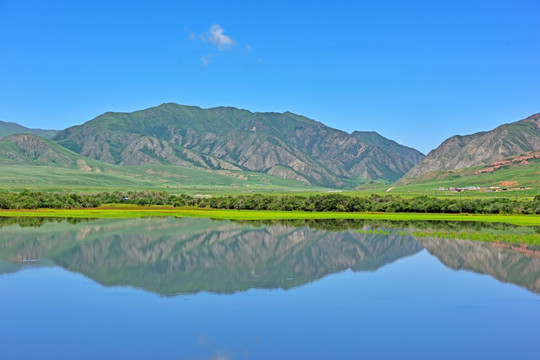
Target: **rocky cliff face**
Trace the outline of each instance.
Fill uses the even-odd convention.
[[[200,166],[212,169],[243,169],[325,186],[352,186],[360,179],[370,180],[377,179],[396,180],[423,158],[422,154],[413,149],[402,146],[375,133],[348,134],[304,117],[290,113],[257,113],[231,108],[204,109],[173,104],[164,104],[157,107],[132,113],[107,113],[82,125],[66,129],[55,136],[54,140],[66,147],[85,156],[115,164],[136,165],[155,163]]]
[[[464,168],[487,164],[501,160],[507,157],[533,151],[540,151],[540,114],[536,114],[528,118],[514,123],[502,125],[493,130],[465,136],[454,136],[446,140],[436,149],[430,152],[423,161],[419,163],[404,175],[404,178],[413,178],[421,176],[426,172]]]

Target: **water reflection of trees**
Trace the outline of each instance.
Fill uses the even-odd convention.
[[[91,218],[74,218],[52,217],[0,217],[0,229],[6,226],[18,225],[21,227],[41,227],[48,223],[58,223],[65,222],[73,225],[96,220]]]

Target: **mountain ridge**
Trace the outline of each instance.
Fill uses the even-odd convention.
[[[211,158],[207,164],[211,169],[218,169],[224,166],[265,173],[286,179],[300,181],[311,184],[335,187],[353,187],[360,181],[379,179],[393,181],[399,178],[424,156],[419,152],[386,139],[386,143],[392,143],[394,148],[400,148],[399,153],[384,149],[374,143],[383,143],[381,135],[363,135],[376,137],[371,144],[361,141],[355,136],[303,116],[290,113],[255,113],[230,107],[219,107],[207,109],[170,103],[166,103],[155,107],[130,113],[105,113],[81,125],[68,128],[56,134],[53,140],[75,152],[91,158],[119,165],[138,165],[150,163],[177,162],[181,159],[196,166],[202,165],[193,159],[193,154]]]
[[[452,170],[484,165],[509,157],[535,151],[540,151],[540,112],[517,122],[503,124],[489,131],[484,131],[468,135],[456,135],[447,139],[437,148],[429,152],[427,156],[404,175],[402,179],[416,178],[430,171]]]
[[[54,136],[58,132],[59,131],[55,130],[33,129],[25,127],[19,124],[12,122],[5,122],[0,120],[0,139],[7,136],[14,134],[18,134],[27,133],[37,135],[46,138],[50,138]]]

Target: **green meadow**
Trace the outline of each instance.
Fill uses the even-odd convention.
[[[337,189],[309,186],[301,182],[283,179],[261,173],[242,171],[208,170],[200,168],[161,165],[129,166],[103,165],[99,171],[84,171],[74,168],[28,165],[5,165],[0,172],[0,190],[19,192],[25,190],[53,192],[73,192],[90,194],[107,191],[133,191],[137,190],[166,191],[172,194],[204,194],[216,196],[236,195],[253,193],[272,194],[283,194],[300,193],[308,195],[327,193],[341,193],[345,195],[356,195],[385,194],[409,197],[424,195],[443,197],[476,198],[480,197],[517,198],[531,198],[540,193],[540,161],[534,161],[528,165],[496,170],[495,172],[476,175],[471,175],[471,169],[457,170],[443,172],[429,179],[407,184],[373,181],[365,182],[352,189]],[[437,188],[464,187],[470,186],[507,188],[511,190],[486,192],[476,190],[457,193]]]
[[[443,171],[432,174],[426,179],[420,179],[407,184],[400,182],[393,185],[379,184],[373,183],[360,186],[361,192],[384,193],[388,192],[389,194],[403,196],[414,196],[419,194],[439,197],[448,196],[460,197],[464,198],[469,197],[496,197],[521,198],[534,196],[540,194],[540,160],[532,160],[529,165],[514,166],[495,170],[494,172],[475,175],[474,172],[483,166],[464,169]],[[470,191],[465,191],[461,193],[451,192],[447,190],[438,190],[438,188],[460,187],[461,188],[471,187],[474,186],[483,188],[490,187],[499,188],[494,190],[501,190],[506,187],[509,191],[497,191],[487,192],[474,190]]]
[[[222,195],[257,192],[261,193],[306,192],[304,191],[317,192],[329,190],[324,188],[311,187],[297,181],[283,179],[256,172],[207,170],[199,168],[159,165],[133,166],[123,166],[107,165],[98,171],[82,171],[78,169],[59,167],[28,165],[5,165],[0,172],[0,178],[1,190],[20,192],[24,190],[54,192],[85,193],[89,194],[107,191],[133,191],[137,190],[164,191],[174,194],[184,193],[189,194],[202,194]]]
[[[152,206],[148,207],[136,206],[120,206],[104,206],[92,209],[48,209],[26,210],[0,210],[0,217],[53,217],[76,218],[129,218],[152,217],[196,217],[233,220],[271,220],[314,219],[360,219],[406,221],[454,221],[504,223],[522,226],[540,226],[540,215],[514,215],[462,214],[439,214],[417,213],[358,213],[336,212],[317,212],[230,210],[199,208],[177,208],[165,206]]]

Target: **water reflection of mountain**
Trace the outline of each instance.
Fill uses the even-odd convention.
[[[0,226],[0,258],[16,266],[2,265],[0,272],[12,272],[27,265],[24,260],[47,259],[64,268],[81,273],[105,285],[129,285],[165,295],[171,295],[204,291],[227,293],[254,288],[289,288],[301,285],[345,269],[372,270],[421,250],[423,246],[410,236],[405,236],[396,230],[396,224],[360,221],[321,221],[270,223],[215,221],[204,219],[147,218],[143,219],[106,219],[87,221],[34,220],[25,220],[19,226],[14,218]],[[502,281],[514,283],[540,293],[540,259],[482,243],[459,240],[437,240],[424,238],[418,240],[433,254],[449,267],[489,274]],[[375,234],[344,229],[368,229],[374,227],[392,228],[389,232]]]
[[[426,250],[438,258],[442,263],[451,268],[457,270],[469,270],[478,273],[488,274],[501,281],[515,284],[526,288],[536,293],[540,293],[540,257],[527,256],[515,251],[511,251],[491,243],[487,243],[465,240],[426,238],[421,238],[417,240],[426,248]]]
[[[329,274],[347,269],[360,270],[373,270],[402,257],[416,253],[423,248],[410,237],[359,234],[353,231],[330,232],[303,227],[296,227],[280,225],[255,227],[250,225],[203,219],[155,219],[102,220],[72,225],[61,223],[49,223],[37,228],[4,227],[0,244],[0,257],[11,262],[20,262],[24,260],[49,258],[58,265],[70,270],[80,272],[106,285],[129,285],[168,295],[206,291],[227,293],[252,288],[289,288],[310,282]]]
[[[0,260],[0,275],[5,274],[16,272],[22,269],[23,265],[11,263]]]
[[[389,220],[348,219],[295,219],[293,220],[234,220],[234,222],[261,226],[268,226],[278,224],[292,226],[307,226],[311,228],[332,231],[339,231],[353,229],[375,228],[420,230],[425,229],[451,231],[481,232],[488,231],[492,232],[503,231],[525,231],[528,233],[540,233],[540,227],[536,226],[528,227],[519,226],[506,223],[487,222],[465,221],[416,220],[407,220],[403,221]]]

